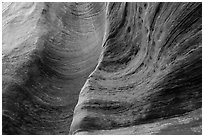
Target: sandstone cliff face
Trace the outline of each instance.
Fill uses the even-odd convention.
[[[202,46],[202,3],[196,3],[3,3],[3,32],[3,57],[2,61],[3,79],[3,109],[2,113],[3,127],[3,134],[201,134],[202,124]]]

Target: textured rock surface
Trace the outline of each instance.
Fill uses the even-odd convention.
[[[105,3],[89,3],[85,4],[65,3],[4,3],[3,16],[3,130],[4,134],[68,134],[70,125],[72,120],[73,110],[77,102],[79,93],[88,76],[94,69],[97,64],[101,52],[104,33],[105,11]]]
[[[109,3],[108,8],[108,15],[109,28],[104,46],[103,55],[97,67],[89,77],[81,91],[78,103],[75,109],[73,122],[71,129],[71,134],[82,134],[86,133],[91,134],[152,134],[156,133],[161,134],[201,134],[201,122],[202,88],[202,56],[201,43],[202,39],[201,33],[202,25],[201,20],[202,8],[201,3]],[[196,121],[176,122],[174,116],[179,121],[186,118],[182,115],[189,115],[190,119],[195,117]],[[190,111],[195,111],[201,114],[197,116],[192,115]],[[192,130],[191,126],[200,130]]]
[[[202,126],[202,33],[202,3],[196,3],[3,3],[2,15],[3,53],[2,65],[3,71],[3,109],[2,114],[3,134],[126,134],[201,134]]]

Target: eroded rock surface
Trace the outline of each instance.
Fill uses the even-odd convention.
[[[201,3],[109,3],[107,16],[109,24],[109,28],[103,50],[103,55],[97,67],[86,82],[80,93],[79,100],[75,110],[71,130],[71,134],[158,134],[201,134],[201,122],[202,88],[202,52],[201,47],[202,35],[201,31],[202,9]],[[186,115],[197,120],[182,123],[177,122],[181,119],[185,119]],[[197,116],[190,114],[194,111],[199,112],[200,115]],[[175,123],[175,117],[179,120]],[[190,128],[196,128],[199,130],[194,130]]]
[[[105,3],[85,3],[83,4],[69,3],[4,3],[3,16],[3,130],[4,134],[68,134],[70,125],[72,120],[73,111],[78,99],[79,92],[84,84],[88,76],[94,69],[97,64],[102,48],[102,44],[105,28]]]
[[[3,73],[2,125],[3,134],[201,134],[202,126],[202,31],[202,3],[196,3],[3,3],[2,15],[3,53],[2,65]]]

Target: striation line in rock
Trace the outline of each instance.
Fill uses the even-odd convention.
[[[102,43],[105,27],[103,23],[105,20],[105,3],[83,3],[79,4],[73,3],[4,3],[3,18],[3,99],[3,134],[68,134],[72,118],[74,106],[76,105],[79,92],[84,83],[97,64],[98,59],[102,49]]]
[[[101,2],[73,3],[68,2],[12,3],[3,3],[2,12],[2,83],[2,128],[3,134],[29,134],[33,135],[46,134],[132,134],[202,134],[202,11],[202,2],[170,2],[166,3],[152,2],[109,2],[105,3]]]
[[[202,34],[202,3],[109,3],[108,18],[109,26],[101,60],[92,74],[91,74],[80,92],[78,104],[75,108],[71,129],[70,130],[71,134],[164,134],[201,134],[201,115],[195,116],[198,120],[194,123],[200,132],[193,132],[196,130],[191,130],[189,122],[180,124],[173,121],[174,117],[181,119],[186,116],[195,117],[190,113],[195,111],[201,113],[202,99],[202,52],[201,48]],[[179,131],[174,131],[172,127],[177,127]],[[148,127],[142,129],[143,125]],[[170,126],[163,126],[166,124]]]

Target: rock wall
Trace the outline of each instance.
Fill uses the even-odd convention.
[[[146,134],[150,132],[158,133],[156,125],[143,129],[139,125],[158,122],[164,120],[180,116],[201,108],[202,104],[202,92],[201,88],[202,78],[202,52],[201,47],[202,35],[201,30],[202,8],[201,3],[109,3],[107,16],[109,24],[108,34],[105,42],[103,46],[103,56],[97,67],[87,80],[80,93],[78,103],[75,109],[71,130],[71,134],[79,134],[87,132],[90,134],[113,134]],[[179,132],[173,131],[169,134],[179,133],[184,134],[189,134],[189,128],[185,129],[179,129]],[[191,122],[186,122],[183,126],[180,122],[172,125],[184,127]],[[196,126],[200,127],[201,118],[198,118]],[[171,123],[171,120],[162,123],[164,124]],[[138,132],[137,128],[141,128]],[[192,134],[197,134],[192,131]]]
[[[202,31],[202,3],[3,3],[2,15],[3,19],[2,31],[3,37],[3,56],[2,60],[3,78],[2,110],[3,134],[201,134],[202,126]]]
[[[105,3],[87,3],[83,4],[67,3],[5,3],[5,9],[3,9],[3,68],[3,134],[68,134],[70,125],[72,120],[73,111],[78,99],[78,95],[88,76],[92,72],[96,66],[102,49],[102,44],[105,27]]]

